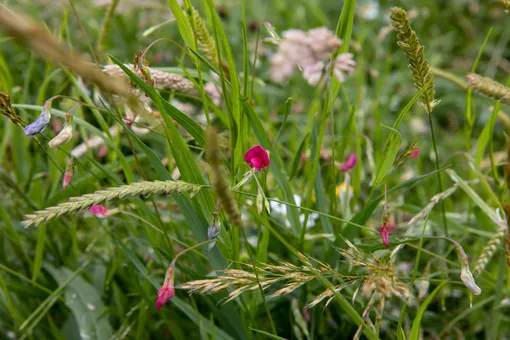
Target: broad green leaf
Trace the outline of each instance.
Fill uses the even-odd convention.
[[[65,289],[65,302],[67,306],[72,312],[79,327],[79,336],[83,339],[94,339],[98,340],[105,339],[109,339],[112,334],[112,329],[108,321],[108,316],[104,314],[106,307],[101,299],[100,294],[94,287],[80,276],[77,276]],[[47,263],[45,267],[55,279],[59,285],[63,284],[73,273],[66,267],[56,268]]]

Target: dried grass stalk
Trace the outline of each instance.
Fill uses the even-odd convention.
[[[60,64],[70,69],[73,73],[111,93],[127,97],[131,97],[129,89],[124,83],[115,80],[104,75],[97,67],[86,61],[78,54],[70,51],[62,44],[49,34],[46,28],[24,15],[9,10],[5,7],[0,7],[0,27],[4,28],[8,34],[26,45],[33,51],[49,60]]]
[[[478,92],[483,94],[488,97],[493,98],[505,104],[510,105],[510,88],[503,85],[489,78],[483,77],[479,75],[473,73],[469,73],[466,77],[468,82],[468,85]]]
[[[431,113],[433,109],[439,102],[434,99],[435,94],[434,85],[434,79],[432,74],[430,71],[430,66],[424,55],[424,46],[420,45],[416,34],[412,29],[405,10],[397,7],[391,9],[391,19],[393,27],[397,34],[397,44],[407,55],[409,66],[413,74],[414,83],[417,90],[420,91],[425,87],[426,89],[421,96],[422,103],[429,114]]]
[[[22,223],[25,227],[36,226],[41,223],[57,218],[63,215],[69,215],[89,208],[94,205],[100,205],[105,203],[137,197],[147,197],[153,195],[170,195],[174,193],[190,192],[191,196],[195,194],[202,188],[202,186],[181,181],[143,181],[97,191],[92,194],[88,194],[77,197],[71,197],[68,202],[62,203],[58,205],[34,212],[33,214],[26,215],[25,219]]]
[[[17,114],[13,108],[12,108],[10,100],[10,96],[4,93],[0,92],[0,114],[4,115],[10,119],[14,124],[22,128],[24,128],[26,125],[21,118]]]
[[[222,275],[212,279],[199,280],[188,282],[178,288],[188,289],[192,293],[207,294],[216,293],[229,288],[236,288],[229,293],[226,303],[235,299],[244,292],[256,290],[260,287],[264,290],[278,283],[285,283],[282,287],[267,298],[273,298],[288,295],[306,283],[316,278],[318,274],[323,275],[331,275],[333,272],[330,266],[319,261],[315,261],[319,264],[318,268],[314,268],[310,260],[304,256],[300,258],[305,262],[301,266],[297,266],[288,262],[280,261],[277,265],[265,264],[260,264],[255,267],[248,264],[245,265],[248,270],[224,270]],[[258,279],[254,272],[256,270],[258,274]]]

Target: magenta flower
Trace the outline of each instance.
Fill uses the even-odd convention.
[[[409,156],[410,159],[414,159],[418,158],[420,154],[420,149],[418,148],[417,148],[413,149],[413,150]]]
[[[90,209],[90,213],[91,213],[97,217],[99,218],[103,218],[111,214],[111,212],[102,205],[92,205]]]
[[[270,160],[268,153],[263,147],[259,145],[255,145],[246,152],[244,158],[246,162],[250,164],[250,166],[254,168],[259,171],[269,166]]]
[[[389,237],[390,233],[395,227],[396,226],[394,222],[392,222],[385,224],[381,224],[379,228],[379,232],[381,236],[382,241],[387,248],[389,248]]]
[[[160,310],[166,302],[175,296],[174,281],[174,269],[175,261],[172,261],[168,269],[166,274],[164,283],[158,291],[158,296],[156,302],[156,306],[157,310]]]
[[[356,166],[357,162],[358,159],[356,154],[354,153],[353,153],[349,155],[345,163],[339,165],[338,168],[342,171],[348,171],[352,169]]]

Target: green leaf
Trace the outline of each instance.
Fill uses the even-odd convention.
[[[386,142],[384,150],[377,167],[377,171],[374,182],[372,184],[372,191],[376,188],[392,170],[393,168],[394,161],[400,147],[401,139],[400,134],[397,129],[407,113],[415,102],[417,101],[427,88],[425,85],[408,103],[400,113],[396,120]]]
[[[280,340],[287,340],[287,338],[284,338],[273,334],[268,332],[256,329],[249,327],[249,329],[253,331],[261,334],[268,338]]]
[[[303,152],[303,150],[306,144],[307,139],[310,135],[310,133],[307,133],[304,137],[299,146],[294,156],[291,167],[289,173],[289,180],[291,180],[295,175],[297,171],[299,164],[301,161],[301,156]]]
[[[421,306],[413,322],[411,330],[409,339],[412,340],[418,340],[419,338],[419,332],[421,321],[422,318],[430,303],[434,297],[439,291],[447,282],[448,281],[442,281],[436,288],[425,300]]]
[[[500,225],[501,223],[505,223],[505,220],[498,216],[496,210],[488,205],[485,200],[480,197],[454,170],[448,169],[446,171],[453,181],[459,185],[460,187],[479,208],[497,225]]]
[[[65,302],[67,306],[72,312],[79,327],[79,334],[82,339],[93,339],[98,340],[105,339],[109,339],[112,334],[112,329],[108,321],[107,315],[104,315],[105,310],[105,306],[97,290],[80,276],[77,276],[65,289]],[[45,268],[52,275],[59,285],[63,284],[73,273],[66,267],[55,268],[49,264],[45,264]]]

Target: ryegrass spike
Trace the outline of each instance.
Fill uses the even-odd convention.
[[[91,194],[87,194],[77,197],[71,197],[68,202],[62,203],[52,207],[37,211],[32,214],[26,215],[25,219],[22,223],[25,227],[36,226],[41,223],[44,223],[64,215],[69,215],[89,208],[94,205],[99,205],[110,202],[136,197],[147,197],[153,195],[170,195],[174,193],[190,192],[192,196],[197,193],[203,186],[195,184],[180,181],[143,181],[97,191]]]

